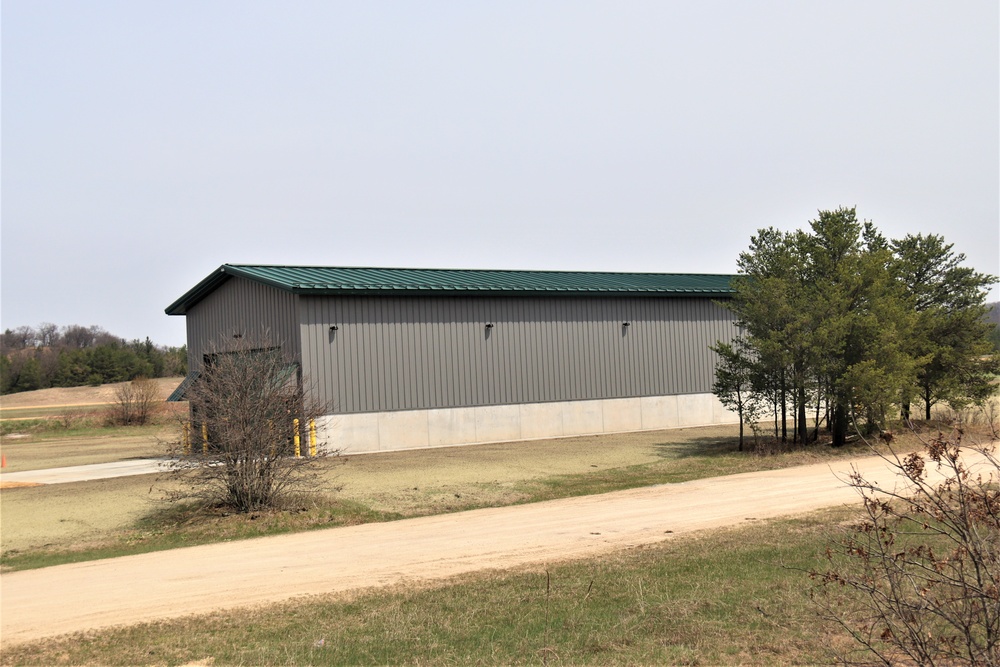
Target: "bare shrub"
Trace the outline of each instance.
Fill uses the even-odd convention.
[[[967,405],[957,409],[946,403],[936,405],[933,410],[931,423],[948,425],[962,429],[967,433],[974,433],[981,436],[993,439],[1000,439],[1000,396],[992,396],[978,403]]]
[[[149,378],[140,377],[129,382],[121,383],[115,387],[115,401],[110,413],[110,422],[124,426],[133,425],[143,425],[149,422],[159,405],[159,393],[157,383]]]
[[[67,430],[73,428],[81,423],[85,416],[78,413],[69,412],[65,412],[57,417],[58,422],[62,429]]]
[[[862,495],[865,519],[827,554],[827,570],[810,573],[820,583],[814,592],[827,617],[849,632],[862,650],[853,655],[840,657],[847,663],[894,665],[911,663],[921,665],[1000,665],[1000,463],[991,446],[961,447],[962,431],[946,436],[939,434],[921,451],[902,456],[890,449],[884,457],[896,475],[892,485],[880,484],[855,472],[848,481]],[[963,461],[963,450],[971,458],[982,457],[972,466]]]
[[[282,354],[280,347],[239,338],[208,356],[198,378],[187,392],[191,413],[191,424],[184,429],[188,440],[175,444],[174,471],[183,475],[188,490],[180,495],[200,499],[211,505],[247,512],[279,507],[290,494],[315,490],[316,460],[336,452],[326,451],[309,452],[310,427],[325,412],[307,400],[297,365]]]

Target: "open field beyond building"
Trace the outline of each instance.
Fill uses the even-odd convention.
[[[42,389],[36,391],[8,394],[0,398],[0,415],[4,418],[16,416],[15,411],[47,408],[57,412],[63,407],[97,406],[114,403],[117,384],[107,384],[105,385]],[[165,400],[174,389],[179,385],[183,378],[159,378],[153,380],[157,385],[160,397]]]

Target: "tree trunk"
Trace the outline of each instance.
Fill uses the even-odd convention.
[[[781,417],[781,442],[783,443],[787,442],[787,397],[785,375],[784,369],[782,370],[780,384]]]
[[[778,412],[777,396],[776,392],[773,397],[775,401],[773,405],[773,415],[774,437],[777,442],[779,435]]]
[[[812,441],[818,441],[818,437],[820,425],[820,416],[821,404],[820,399],[821,397],[819,393],[817,393],[817,399],[815,417],[814,433],[813,434]],[[817,392],[819,392],[819,387],[817,387]]]
[[[828,432],[832,432],[833,426],[832,427],[831,406],[830,398],[832,394],[832,387],[827,383],[824,394],[825,398],[824,403],[824,418],[826,425],[826,429]]]
[[[839,447],[846,445],[846,438],[848,422],[846,407],[839,400],[833,409],[832,430],[832,446]]]
[[[806,409],[806,396],[804,384],[799,387],[797,427],[798,427],[799,441],[802,446],[806,446],[808,435]]]
[[[740,422],[739,429],[739,438],[738,451],[742,452],[744,447],[744,414],[743,401],[740,393],[737,391],[738,417]]]
[[[931,419],[931,392],[929,386],[924,386],[925,394],[925,419],[930,422]]]
[[[797,386],[793,386],[791,394],[792,396],[792,441],[793,445],[798,443],[798,397]]]

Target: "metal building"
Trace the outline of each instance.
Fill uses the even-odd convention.
[[[711,393],[716,358],[708,346],[736,335],[733,315],[715,301],[731,298],[730,275],[309,267],[244,265],[223,265],[166,309],[168,315],[186,315],[189,367],[195,376],[207,351],[237,337],[266,335],[300,365],[310,391],[331,410],[325,432],[330,445],[351,453],[737,422]]]

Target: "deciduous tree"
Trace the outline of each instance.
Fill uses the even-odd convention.
[[[160,402],[158,386],[153,380],[143,377],[139,377],[131,381],[120,383],[115,389],[115,402],[111,412],[112,418],[115,423],[126,426],[147,424],[154,414]]]
[[[243,512],[278,507],[290,492],[308,490],[317,459],[333,452],[320,450],[309,456],[310,425],[326,411],[308,401],[298,366],[283,354],[280,347],[265,340],[254,342],[248,338],[224,341],[208,356],[199,376],[187,392],[192,416],[191,442],[178,445],[175,470],[183,475],[193,496],[215,505],[222,505]]]
[[[1000,463],[990,447],[961,448],[961,433],[948,437],[938,435],[923,452],[900,455],[891,452],[884,457],[896,479],[876,481],[853,473],[848,482],[861,493],[865,512],[861,524],[827,552],[828,566],[811,574],[821,584],[816,592],[826,616],[848,631],[863,650],[861,656],[840,656],[845,663],[900,665],[1000,665],[1000,489]],[[962,451],[978,452],[983,461],[974,469],[966,464]]]

